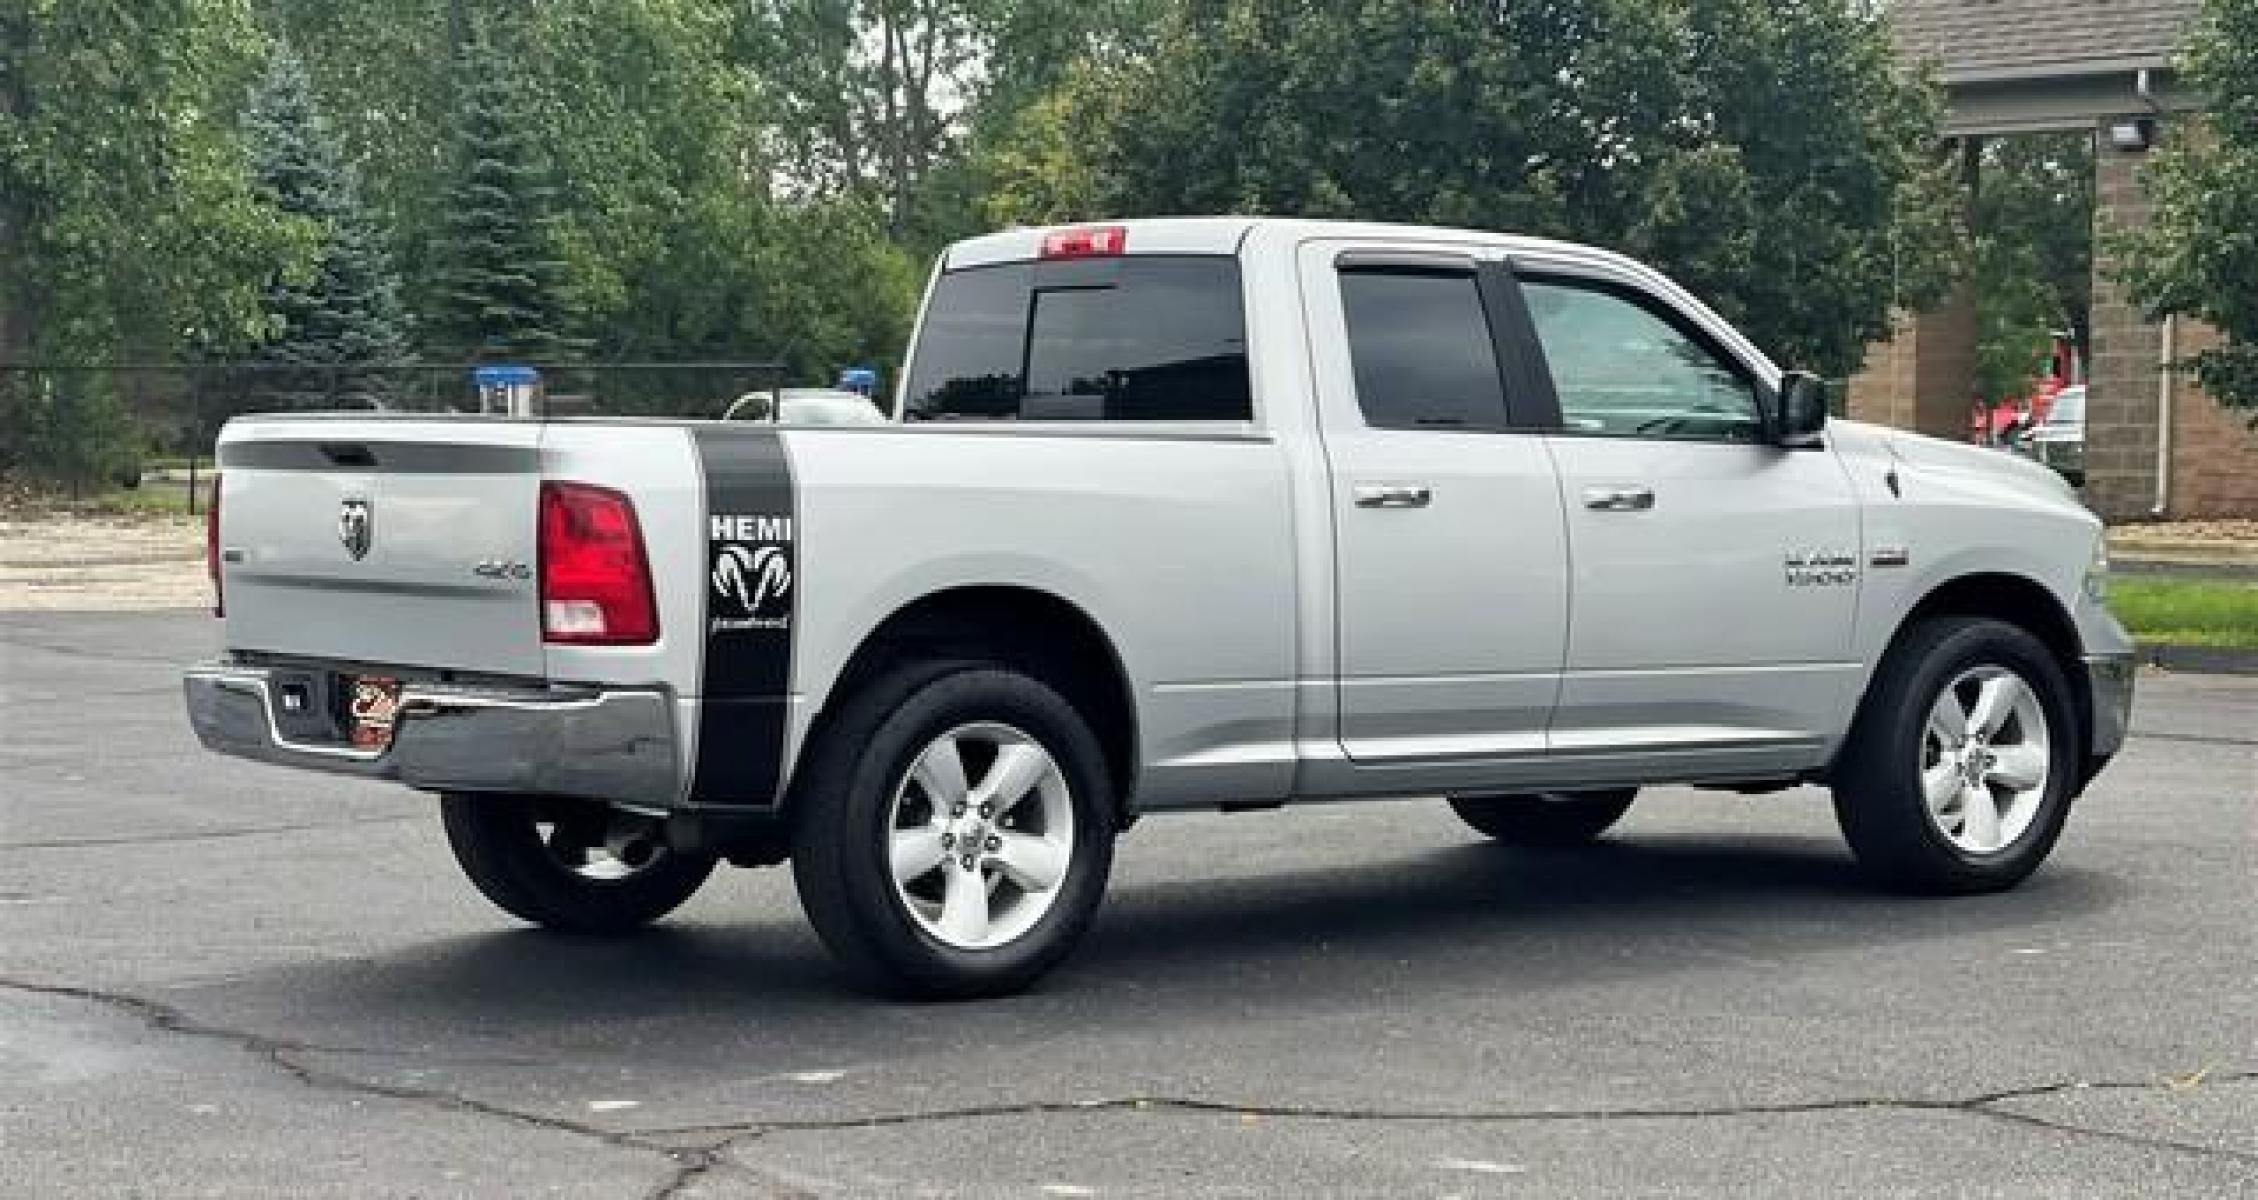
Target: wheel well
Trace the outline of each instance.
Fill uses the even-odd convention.
[[[2040,640],[2051,652],[2071,688],[2073,720],[2077,721],[2080,747],[2091,745],[2091,687],[2082,656],[2082,643],[2074,622],[2047,588],[2025,577],[1992,572],[1958,577],[1936,587],[1906,616],[1890,646],[1892,652],[1908,630],[1924,619],[1946,615],[1989,618],[2021,628]]]
[[[843,700],[905,658],[958,656],[1002,662],[1047,682],[1084,715],[1103,750],[1124,822],[1132,815],[1137,758],[1136,709],[1126,671],[1105,631],[1079,607],[1050,593],[1017,586],[969,586],[928,595],[895,612],[864,639],[833,685],[809,738],[819,735],[831,711]]]

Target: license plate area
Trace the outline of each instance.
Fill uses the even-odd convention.
[[[327,671],[277,669],[269,674],[269,692],[274,722],[282,738],[291,744],[381,751],[390,745],[397,719],[401,684],[396,677]]]
[[[346,724],[348,740],[356,749],[383,750],[391,744],[398,716],[401,683],[397,678],[367,675],[337,677],[343,682],[347,701]]]

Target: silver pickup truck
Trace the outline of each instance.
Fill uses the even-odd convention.
[[[2077,796],[2126,736],[2132,647],[2108,611],[2101,526],[2047,470],[2016,458],[1828,418],[1816,380],[1781,370],[1708,308],[1650,268],[1589,248],[1478,232],[1280,220],[1183,219],[1000,233],[951,247],[934,273],[893,415],[881,425],[338,415],[239,418],[224,430],[212,560],[225,614],[225,657],[186,673],[188,713],[212,750],[437,792],[448,841],[475,886],[513,915],[560,930],[626,931],[674,910],[718,864],[791,864],[805,910],[827,944],[858,979],[898,994],[987,995],[1024,986],[1067,954],[1098,909],[1116,836],[1144,814],[1349,799],[1444,797],[1474,830],[1508,843],[1549,847],[1597,838],[1649,784],[1755,791],[1825,784],[1858,861],[1888,886],[1955,893],[2011,887],[2048,855]]]

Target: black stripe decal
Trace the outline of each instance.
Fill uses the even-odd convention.
[[[777,801],[783,773],[798,567],[795,499],[788,455],[776,431],[742,427],[693,430],[705,481],[707,560],[704,655],[701,673],[699,733],[691,799],[698,804],[770,806]]]

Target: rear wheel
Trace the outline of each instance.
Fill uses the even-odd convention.
[[[2050,651],[2031,634],[2003,622],[1977,618],[1939,618],[1913,628],[1882,665],[1834,773],[1835,808],[1844,833],[1863,869],[1889,885],[1913,891],[1956,893],[1992,891],[2014,886],[2039,866],[2058,838],[2071,805],[2079,752],[2069,688]]]
[[[457,861],[478,890],[503,910],[542,927],[578,933],[619,933],[643,926],[673,911],[694,894],[716,865],[711,857],[679,853],[666,845],[660,820],[587,801],[477,794],[448,794],[441,799],[444,828]]]
[[[1585,844],[1596,839],[1625,814],[1638,794],[1635,787],[1583,792],[1558,792],[1451,798],[1450,805],[1460,818],[1476,830],[1502,843],[1529,846],[1568,846]]]
[[[1078,711],[1043,681],[1007,667],[966,662],[923,662],[898,669],[847,701],[814,753],[798,794],[792,864],[804,908],[821,938],[857,981],[882,992],[939,998],[997,995],[1021,989],[1059,962],[1082,937],[1100,902],[1111,863],[1115,810],[1102,750]]]

